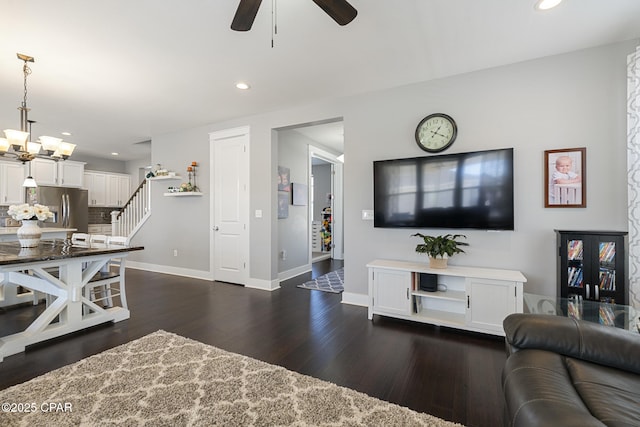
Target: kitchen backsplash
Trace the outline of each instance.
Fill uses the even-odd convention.
[[[111,212],[115,209],[110,208],[88,207],[88,224],[111,224]],[[8,206],[0,206],[0,227],[5,225],[5,220],[10,216],[7,214]]]
[[[111,224],[111,212],[115,210],[112,208],[89,207],[88,224]]]

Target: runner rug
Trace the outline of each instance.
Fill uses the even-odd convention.
[[[24,383],[0,391],[0,400],[4,405],[0,417],[0,426],[109,426],[113,425],[142,426],[324,426],[423,426],[446,427],[459,425],[367,396],[361,393],[244,356],[232,353],[164,331],[158,331],[142,338],[87,358]]]
[[[297,287],[306,289],[317,290],[334,293],[340,293],[344,291],[344,269],[340,267],[340,269],[318,277],[316,279],[309,281],[297,286]]]

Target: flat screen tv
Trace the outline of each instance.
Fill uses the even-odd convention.
[[[513,148],[379,161],[374,161],[374,227],[393,228],[434,228],[500,230],[514,230]]]

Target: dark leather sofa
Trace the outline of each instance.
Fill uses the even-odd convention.
[[[640,333],[559,316],[531,314],[511,314],[503,321],[508,357],[502,374],[502,382],[505,399],[505,425],[517,427],[528,426],[558,426],[567,427],[612,426],[621,427],[640,426]]]

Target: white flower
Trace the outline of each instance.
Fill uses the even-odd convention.
[[[50,218],[53,218],[54,215],[50,211],[47,206],[36,204],[34,206],[30,206],[30,205],[26,203],[19,205],[11,205],[7,212],[13,219],[18,220],[39,220],[43,221]]]
[[[54,216],[52,212],[50,212],[49,208],[46,206],[38,204],[34,204],[34,213],[38,220],[44,221],[50,218],[53,218]]]

